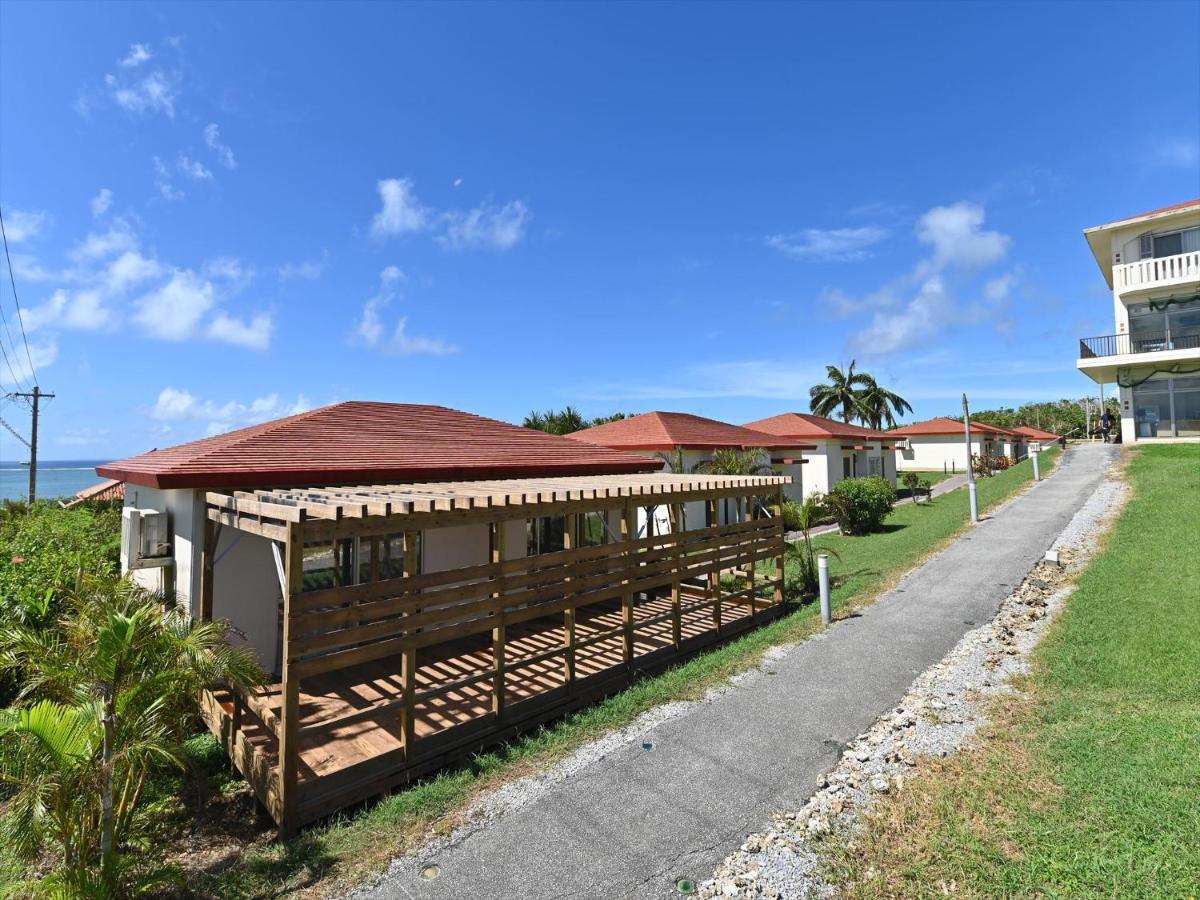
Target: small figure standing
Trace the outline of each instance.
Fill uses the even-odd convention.
[[[1110,443],[1110,435],[1115,423],[1112,414],[1106,409],[1101,418],[1101,429],[1104,443]]]

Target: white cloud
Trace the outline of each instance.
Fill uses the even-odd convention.
[[[130,225],[123,220],[117,220],[104,233],[89,233],[85,239],[76,245],[69,255],[75,262],[86,262],[98,260],[136,248],[137,240]]]
[[[153,418],[166,422],[206,422],[208,434],[213,434],[307,411],[311,407],[304,395],[298,395],[295,401],[289,403],[281,400],[276,392],[255,399],[248,403],[233,400],[222,403],[200,399],[186,390],[167,386],[160,392],[153,407],[149,411]]]
[[[208,327],[207,334],[211,339],[255,350],[264,350],[269,347],[273,326],[272,315],[265,313],[258,314],[248,321],[219,312]]]
[[[103,217],[110,208],[113,200],[113,192],[107,188],[102,188],[92,199],[90,204],[93,217],[98,218]]]
[[[383,313],[399,295],[399,288],[407,278],[397,266],[388,266],[381,272],[379,292],[365,303],[361,317],[354,328],[354,339],[370,348],[397,355],[446,355],[458,352],[459,348],[440,339],[410,335],[407,331],[407,317],[400,317],[390,329],[383,320]]]
[[[202,279],[191,270],[176,270],[168,282],[140,299],[137,312],[133,318],[150,335],[163,340],[180,341],[193,336],[201,319],[215,304],[214,288],[211,282]]]
[[[108,264],[103,273],[104,284],[109,294],[122,294],[130,288],[144,282],[158,277],[164,273],[164,267],[155,260],[144,257],[138,250],[127,250]]]
[[[303,261],[296,263],[286,263],[279,268],[279,277],[283,280],[301,279],[310,281],[318,279],[328,267],[328,252],[320,259]]]
[[[383,208],[372,218],[370,229],[372,237],[379,239],[422,231],[429,223],[429,211],[422,206],[413,193],[413,182],[408,179],[393,179],[381,180],[376,184]]]
[[[140,43],[135,43],[130,46],[129,53],[118,64],[125,68],[134,68],[154,58],[148,45]]]
[[[155,175],[155,184],[161,197],[169,201],[181,200],[185,195],[183,191],[174,187],[171,169],[156,155],[153,160]]]
[[[481,249],[508,250],[523,239],[533,214],[522,200],[514,200],[499,206],[486,202],[472,209],[439,211],[423,205],[415,195],[413,182],[406,178],[391,178],[376,182],[382,205],[370,222],[370,233],[373,238],[381,239],[426,231],[436,232],[436,241],[446,250]]]
[[[177,159],[177,169],[186,176],[194,180],[213,180],[213,173],[205,166],[201,163],[192,159],[186,155],[182,154]]]
[[[229,170],[237,167],[236,159],[232,150],[228,145],[222,142],[218,125],[213,122],[205,127],[203,134],[206,144],[214,153],[222,165]]]
[[[445,233],[437,239],[444,248],[456,250],[472,248],[483,248],[506,250],[516,245],[524,236],[526,227],[532,216],[526,205],[521,200],[514,200],[500,207],[484,204],[466,212],[452,211],[445,215],[448,223]]]
[[[876,359],[892,355],[916,346],[935,344],[958,325],[985,323],[1002,332],[1011,326],[1006,310],[1008,295],[1017,277],[1014,271],[991,279],[981,287],[982,300],[970,301],[955,297],[955,286],[966,283],[982,269],[1005,260],[1012,240],[1001,232],[985,229],[985,211],[981,205],[965,201],[930,209],[918,219],[916,229],[917,240],[929,247],[929,255],[917,262],[911,271],[891,280],[876,291],[857,298],[835,288],[827,288],[821,297],[832,314],[844,316],[873,313],[869,324],[849,339],[849,349],[857,358]]]
[[[48,215],[42,211],[28,211],[13,209],[8,211],[4,221],[5,234],[9,243],[14,244],[23,242],[37,236],[48,219]]]
[[[933,248],[933,256],[925,265],[925,271],[937,271],[950,265],[975,269],[995,263],[1004,258],[1012,241],[1008,236],[996,231],[989,231],[982,228],[985,218],[984,208],[976,204],[964,201],[947,206],[936,207],[923,214],[917,223],[917,238]]]
[[[41,343],[31,342],[28,346],[29,358],[23,353],[9,354],[9,364],[0,367],[0,387],[24,389],[20,386],[33,380],[33,369],[41,370],[47,368],[56,361],[58,354],[57,342],[51,338]],[[30,368],[30,358],[34,368]]]
[[[865,226],[856,228],[820,229],[811,228],[788,234],[777,234],[766,237],[767,245],[794,259],[806,259],[828,262],[840,262],[861,260],[870,256],[869,248],[884,240],[890,233],[885,229],[873,226]]]
[[[242,290],[254,281],[256,273],[253,267],[247,265],[237,258],[233,257],[218,257],[208,261],[204,265],[203,271],[206,277],[225,281],[229,290],[236,292]]]
[[[1159,140],[1154,141],[1151,149],[1150,158],[1159,165],[1174,168],[1182,168],[1194,171],[1200,163],[1200,139],[1190,137]]]
[[[117,74],[108,74],[105,79],[105,85],[110,97],[117,105],[130,112],[138,114],[147,113],[162,113],[170,118],[174,117],[179,88],[179,77],[162,69],[155,69],[142,77],[129,79]]]

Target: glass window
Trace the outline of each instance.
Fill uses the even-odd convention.
[[[536,518],[527,522],[527,555],[531,556],[558,551],[564,549],[565,516]]]
[[[1200,436],[1200,379],[1176,379],[1173,384],[1174,398],[1175,433],[1179,437],[1195,437]],[[1180,388],[1184,382],[1195,383],[1195,387]]]
[[[1149,381],[1133,389],[1133,400],[1136,438],[1150,438],[1162,436],[1171,436],[1171,420],[1169,387],[1166,381]]]
[[[843,478],[851,478],[851,457],[843,456]]]
[[[1154,257],[1158,258],[1166,256],[1177,255],[1183,252],[1182,247],[1182,234],[1178,232],[1174,233],[1154,236]]]

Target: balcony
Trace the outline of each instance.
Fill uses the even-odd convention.
[[[1200,349],[1200,333],[1190,333],[1171,335],[1167,333],[1139,333],[1135,334],[1118,334],[1080,339],[1080,360],[1116,356],[1182,350]]]
[[[1145,259],[1113,267],[1113,286],[1118,293],[1160,288],[1200,281],[1200,251],[1193,251],[1174,255]]]

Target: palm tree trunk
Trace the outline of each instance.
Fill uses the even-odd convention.
[[[101,871],[106,880],[111,875],[114,851],[113,768],[112,760],[113,755],[115,711],[113,698],[106,700],[103,726],[102,769],[103,775],[102,794],[101,847]]]

